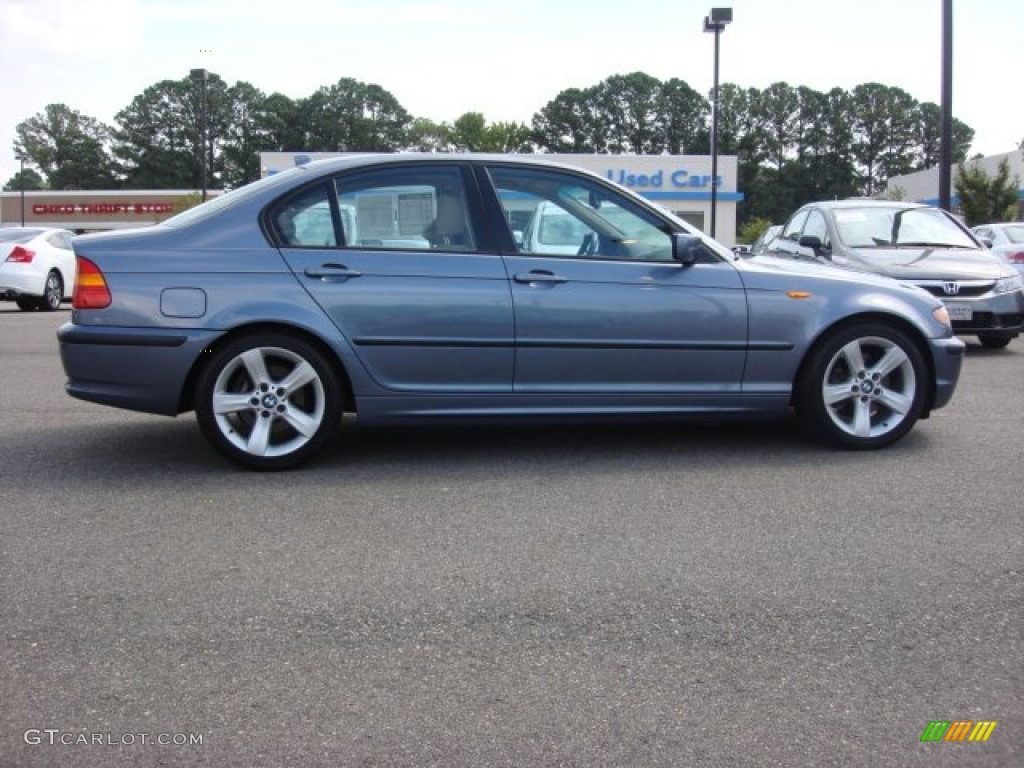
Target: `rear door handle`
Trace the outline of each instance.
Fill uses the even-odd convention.
[[[319,269],[311,268],[304,269],[304,274],[309,277],[320,279],[327,282],[334,280],[341,281],[361,276],[361,272],[356,270],[352,270],[343,264],[335,263],[323,263]]]
[[[516,274],[513,279],[518,283],[533,284],[540,283],[557,284],[567,282],[567,278],[547,270],[534,270],[529,272]]]

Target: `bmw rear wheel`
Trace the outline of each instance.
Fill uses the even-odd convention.
[[[885,324],[871,324],[862,326],[851,326],[835,332],[813,351],[802,372],[797,387],[795,406],[798,415],[810,431],[830,443],[849,449],[866,449],[879,448],[897,441],[911,429],[922,413],[927,389],[927,369],[920,350],[906,334]]]
[[[315,345],[286,333],[266,332],[241,337],[216,350],[198,379],[196,393],[196,413],[200,428],[207,440],[221,453],[232,461],[250,468],[268,470],[289,468],[304,462],[319,450],[335,429],[342,413],[342,385],[334,365]]]

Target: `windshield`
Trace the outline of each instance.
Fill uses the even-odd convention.
[[[835,211],[835,219],[839,237],[845,245],[855,248],[931,247],[940,247],[978,249],[976,243],[940,209],[928,207],[919,208],[867,206],[861,208],[843,208]]]

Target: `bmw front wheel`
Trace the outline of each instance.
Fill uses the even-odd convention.
[[[922,413],[927,389],[927,369],[920,350],[906,334],[885,324],[846,327],[834,333],[812,352],[797,384],[795,407],[798,415],[810,432],[832,444],[851,449],[868,449],[884,447],[898,440],[911,429]]]
[[[196,414],[201,431],[209,442],[227,458],[246,467],[263,470],[285,469],[300,464],[317,452],[334,431],[342,413],[341,382],[334,365],[316,346],[296,336],[268,332],[241,337],[216,350],[198,379],[196,393]]]

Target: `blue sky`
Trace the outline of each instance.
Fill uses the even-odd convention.
[[[587,0],[282,0],[0,0],[0,180],[5,181],[18,169],[11,147],[16,124],[58,101],[107,123],[146,87],[160,80],[185,77],[191,68],[206,67],[231,83],[244,79],[266,92],[280,91],[296,99],[346,76],[380,85],[395,95],[412,115],[450,121],[467,111],[480,111],[490,120],[530,121],[534,113],[565,88],[589,86],[613,74],[643,71],[661,79],[679,77],[704,94],[712,87],[713,36],[702,33],[702,20],[715,0],[645,0],[638,2]],[[920,101],[940,102],[941,0],[733,0],[734,20],[722,36],[721,81],[762,88],[778,80],[823,90],[874,81],[903,88]],[[1016,82],[1024,39],[1024,3],[1019,0],[954,0],[954,114],[977,131],[973,151],[989,154],[1013,150],[1024,137],[1024,114]]]

